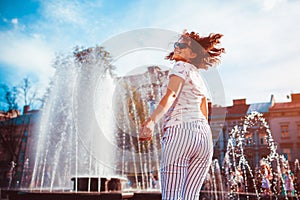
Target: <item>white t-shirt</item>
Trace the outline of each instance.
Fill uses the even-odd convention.
[[[164,121],[164,127],[173,126],[179,124],[183,122],[188,122],[197,120],[201,119],[205,119],[205,117],[202,113],[200,109],[200,105],[203,97],[207,97],[207,89],[205,84],[197,68],[193,65],[182,61],[177,61],[174,65],[169,74],[169,77],[175,75],[180,77],[185,80],[183,87],[181,91],[173,104],[166,114]]]

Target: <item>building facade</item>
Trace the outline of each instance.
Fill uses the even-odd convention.
[[[244,124],[245,117],[253,112],[257,112],[263,114],[262,118],[263,117],[268,123],[269,119],[269,109],[274,103],[274,98],[272,95],[270,101],[268,102],[249,104],[246,103],[246,99],[235,99],[232,106],[225,107],[226,115],[224,125],[219,133],[219,138],[216,143],[214,147],[214,158],[218,159],[219,163],[223,163],[225,155],[227,150],[227,146],[228,142],[231,132],[234,128],[236,126],[242,129]],[[266,138],[266,130],[261,128],[261,124],[258,123],[248,128],[247,133],[245,136],[245,141],[244,152],[247,160],[252,168],[258,166],[260,159],[264,157],[270,153],[270,150],[268,148]],[[211,126],[213,133],[217,127],[212,122]]]
[[[269,113],[270,117],[269,121],[271,130],[274,138],[277,144],[277,149],[278,153],[284,155],[290,162],[300,158],[300,94],[291,94],[291,102],[276,103],[269,109]]]
[[[25,107],[23,115],[14,115],[11,117],[5,117],[0,120],[0,188],[8,188],[24,186],[28,186],[30,182],[33,165],[34,157],[35,155],[33,154],[37,138],[38,131],[36,126],[40,118],[40,113],[37,111],[29,111],[29,107]]]

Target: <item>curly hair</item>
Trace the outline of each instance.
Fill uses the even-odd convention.
[[[209,34],[209,36],[204,37],[200,37],[198,33],[193,32],[193,31],[189,33],[185,30],[181,35],[180,39],[184,39],[191,42],[190,48],[193,52],[197,54],[197,56],[189,61],[198,68],[202,68],[207,69],[212,66],[216,65],[220,63],[220,57],[222,53],[226,53],[224,48],[219,48],[215,47],[220,43],[219,39],[224,35],[220,34]],[[175,52],[171,52],[170,54],[166,56],[166,59],[173,60],[174,60],[173,56]]]

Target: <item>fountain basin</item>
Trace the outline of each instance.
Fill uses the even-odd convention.
[[[96,199],[107,200],[161,200],[161,193],[158,191],[145,191],[123,192],[86,192],[82,191],[78,192],[74,192],[58,191],[60,190],[49,192],[51,191],[40,191],[18,190],[2,190],[2,199],[13,200],[41,200],[39,199],[48,200],[92,200]],[[244,193],[242,192],[238,193],[234,193],[234,197],[230,198],[227,194],[227,192],[221,191],[201,191],[200,195],[199,200],[210,199],[222,199],[227,200],[231,199],[250,200],[256,200],[258,199],[255,193]],[[263,195],[259,198],[262,200],[294,200],[299,199],[296,197],[290,197],[270,195]],[[216,197],[222,193],[225,195],[223,199]]]
[[[73,177],[72,176],[71,181],[73,181],[73,190],[76,191],[99,192],[117,191],[121,191],[124,189],[123,186],[127,179],[119,177],[93,177],[81,176],[79,177]]]
[[[98,199],[105,200],[117,200],[128,199],[132,199],[132,198],[134,194],[133,193],[111,192],[75,192],[55,191],[51,191],[53,192],[47,191],[37,191],[15,190],[9,190],[11,191],[7,191],[7,195],[6,199],[13,200],[41,200],[39,199],[48,200],[97,200],[95,199],[100,200]]]

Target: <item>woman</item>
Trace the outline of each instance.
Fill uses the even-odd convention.
[[[263,160],[260,162],[261,168],[262,181],[261,186],[265,195],[270,195],[271,193],[271,185],[270,180],[272,179],[272,175],[270,166],[264,161]]]
[[[155,124],[164,116],[164,134],[162,140],[161,176],[162,196],[162,200],[173,200],[177,199],[188,200],[199,199],[200,190],[209,168],[211,162],[213,151],[213,146],[211,132],[208,122],[208,110],[205,85],[197,69],[205,69],[218,63],[220,55],[224,52],[224,48],[217,48],[216,46],[222,36],[221,34],[211,34],[206,37],[200,37],[198,33],[192,32],[184,32],[181,36],[178,42],[174,43],[174,50],[165,58],[176,61],[169,75],[169,81],[166,92],[159,104],[148,119],[141,125],[139,139],[142,140],[151,140]]]
[[[284,173],[283,173],[284,189],[284,195],[290,196],[294,196],[294,175],[291,171],[290,169],[286,169]]]

